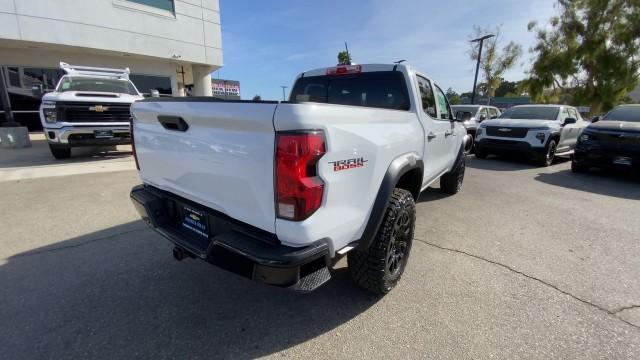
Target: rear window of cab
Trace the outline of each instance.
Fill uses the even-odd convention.
[[[354,74],[314,76],[304,77],[297,80],[290,95],[290,102],[310,102],[367,107],[396,110],[410,110],[410,102],[407,87],[403,73],[398,71],[380,71],[378,72],[365,72]]]

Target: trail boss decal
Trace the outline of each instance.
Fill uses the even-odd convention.
[[[332,162],[329,162],[329,164],[332,164],[334,172],[351,169],[363,167],[368,160],[366,160],[362,157],[358,158],[356,158],[344,160],[340,160]]]

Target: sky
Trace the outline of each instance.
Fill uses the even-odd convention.
[[[527,31],[527,25],[532,19],[544,24],[555,13],[554,0],[487,0],[483,1],[461,0],[434,1],[428,0],[370,0],[350,1],[324,0],[320,1],[294,0],[265,1],[261,0],[220,0],[223,56],[224,67],[213,73],[213,77],[241,81],[241,98],[249,99],[258,94],[264,100],[282,100],[282,85],[291,86],[295,76],[301,72],[321,67],[336,66],[338,52],[344,50],[344,41],[348,45],[354,63],[389,63],[403,59],[430,77],[444,89],[451,87],[459,93],[471,91],[476,64],[468,57],[470,36],[473,32],[473,26],[494,27],[501,25],[502,46],[512,40],[523,46],[523,55],[516,66],[505,74],[506,80],[515,81],[524,78],[531,62],[531,55],[528,50],[535,42],[534,34]]]

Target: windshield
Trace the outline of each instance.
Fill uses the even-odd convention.
[[[479,108],[479,106],[459,105],[452,105],[451,107],[454,114],[460,111],[464,112],[468,112],[472,114],[474,116]]]
[[[547,106],[521,106],[517,107],[513,107],[506,110],[499,118],[508,119],[538,120],[556,120],[559,112],[559,107]]]
[[[616,108],[615,108],[605,115],[602,119],[604,121],[617,121],[636,122],[640,122],[640,106],[621,106]]]
[[[116,79],[108,79],[95,77],[75,77],[65,76],[56,89],[57,92],[77,91],[100,92],[118,93],[122,94],[139,95],[132,83],[128,80]]]
[[[410,104],[406,85],[403,74],[398,71],[381,71],[379,72],[368,72],[350,75],[328,76],[310,76],[299,79],[295,84],[291,93],[290,100],[297,102],[316,102],[334,104],[369,107],[399,110],[409,110]]]

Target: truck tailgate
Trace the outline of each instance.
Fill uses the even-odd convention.
[[[275,233],[274,186],[274,138],[273,116],[277,103],[265,103],[222,102],[196,98],[170,98],[160,100],[137,102],[132,107],[134,136],[141,177],[145,183],[178,195],[223,213],[235,219],[269,232]],[[188,128],[171,125],[171,122],[187,123]]]

